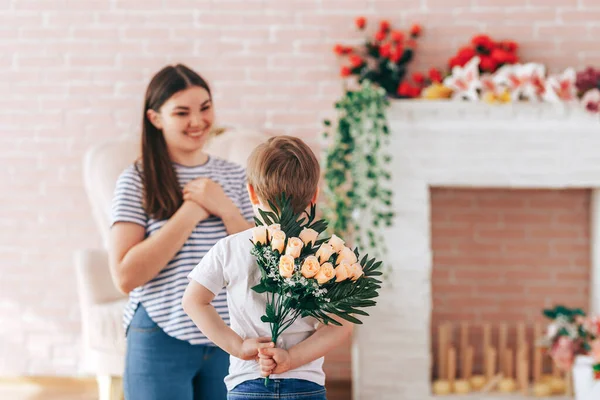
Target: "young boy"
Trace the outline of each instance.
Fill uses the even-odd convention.
[[[323,356],[350,335],[352,328],[350,323],[341,320],[342,326],[321,325],[313,318],[300,318],[282,334],[275,345],[271,343],[269,325],[260,321],[266,306],[266,294],[259,294],[251,289],[260,280],[260,271],[251,252],[252,229],[224,238],[215,245],[189,275],[190,281],[183,297],[183,308],[203,333],[218,346],[231,355],[229,374],[225,379],[229,399],[284,399],[325,400],[325,375],[322,368]],[[276,199],[284,192],[291,197],[295,212],[300,212],[316,201],[320,171],[317,159],[308,146],[298,138],[287,136],[278,136],[257,147],[250,156],[247,171],[249,196],[255,208],[268,209],[268,201]],[[231,328],[224,322],[211,304],[214,297],[226,286]],[[269,384],[265,388],[264,377],[270,375]]]

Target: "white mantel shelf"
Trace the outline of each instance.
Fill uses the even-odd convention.
[[[600,115],[589,114],[578,104],[572,105],[541,103],[519,103],[504,105],[447,101],[393,101],[388,114],[392,138],[395,175],[414,172],[424,175],[430,185],[518,187],[592,187],[600,181]]]
[[[600,159],[600,117],[588,113],[578,104],[519,103],[496,105],[468,102],[412,100],[408,101],[393,101],[387,114],[391,133],[390,153],[393,157],[391,167],[396,219],[386,235],[390,253],[385,261],[391,266],[390,286],[383,288],[377,306],[368,312],[372,315],[355,331],[353,350],[353,380],[354,400],[415,400],[472,399],[480,397],[432,396],[431,391],[431,371],[430,340],[432,252],[430,242],[430,187],[435,186],[447,187],[534,188],[545,189],[592,188],[592,287],[600,288]],[[600,292],[592,290],[591,309],[600,311]],[[509,397],[485,397],[485,399],[514,399],[520,397],[514,395]]]

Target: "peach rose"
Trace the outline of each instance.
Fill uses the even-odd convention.
[[[339,253],[344,247],[345,241],[340,238],[334,234],[333,234],[327,243],[328,243],[332,246],[336,253]]]
[[[328,282],[333,278],[335,277],[335,272],[332,264],[328,262],[321,265],[319,270],[315,277],[315,278],[319,284],[323,284]]]
[[[287,244],[285,252],[286,255],[290,255],[295,258],[298,258],[304,245],[303,241],[298,238],[294,237],[290,238],[289,237]]]
[[[363,275],[363,270],[361,264],[357,262],[353,263],[350,267],[350,276],[353,281],[355,281]]]
[[[312,242],[314,244],[317,238],[318,234],[318,232],[312,229],[308,228],[304,228],[301,232],[299,236],[302,241],[303,241],[305,245],[307,245]]]
[[[273,233],[276,231],[280,231],[280,224],[272,224],[267,227],[269,238],[270,240],[273,236]]]
[[[271,236],[271,246],[273,250],[277,250],[281,253],[283,253],[285,242],[286,236],[284,232],[282,231],[273,231],[272,235]]]
[[[345,280],[349,278],[351,274],[350,271],[350,265],[347,261],[343,261],[335,268],[336,282],[340,282]]]
[[[257,226],[252,229],[253,241],[256,244],[260,243],[261,244],[266,244],[267,240],[267,230],[265,226]]]
[[[293,256],[285,255],[280,258],[279,269],[280,275],[285,278],[289,278],[293,275],[295,266],[294,265],[294,260]]]
[[[320,263],[323,263],[327,261],[334,252],[333,248],[330,244],[326,243],[322,243],[317,251],[316,255],[319,259]]]
[[[302,265],[301,271],[302,275],[306,278],[312,278],[316,276],[319,271],[321,267],[317,258],[318,257],[312,256],[307,256]]]
[[[358,261],[355,253],[349,248],[348,247],[344,247],[339,254],[337,259],[336,264],[340,264],[342,261],[346,261],[348,264],[352,264]]]

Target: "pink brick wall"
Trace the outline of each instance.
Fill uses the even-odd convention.
[[[76,347],[79,335],[79,317],[71,257],[74,249],[101,246],[82,188],[80,169],[82,155],[89,146],[115,136],[137,131],[143,89],[151,74],[168,62],[184,62],[204,73],[214,86],[219,118],[223,123],[299,135],[314,143],[319,135],[322,117],[330,116],[332,103],[339,94],[338,65],[330,50],[337,41],[361,38],[354,31],[352,22],[356,14],[374,18],[385,16],[398,28],[419,21],[426,29],[414,67],[442,66],[455,50],[473,34],[485,31],[494,36],[512,38],[521,43],[523,59],[549,62],[551,69],[600,63],[596,40],[600,32],[600,10],[597,0],[146,0],[0,0],[0,168],[3,177],[0,203],[0,375],[21,374],[72,374],[79,370]],[[332,369],[347,377],[347,358],[337,355]]]
[[[526,190],[433,188],[431,192],[431,220],[433,259],[432,282],[432,343],[437,344],[439,324],[449,321],[456,324],[464,321],[471,324],[472,343],[476,348],[476,368],[482,374],[481,326],[485,321],[496,325],[502,322],[508,323],[512,332],[517,323],[525,323],[531,331],[533,322],[547,323],[540,310],[560,304],[587,310],[590,296],[590,195],[590,190]],[[435,362],[438,351],[435,344],[432,348]],[[515,342],[514,337],[508,341],[511,348]],[[458,335],[456,331],[454,338],[458,344]]]

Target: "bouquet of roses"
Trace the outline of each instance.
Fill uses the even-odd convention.
[[[336,316],[356,324],[362,324],[354,315],[369,316],[362,308],[375,306],[381,282],[374,277],[382,275],[378,269],[382,263],[366,255],[359,261],[359,252],[346,247],[342,239],[334,235],[329,238],[316,239],[328,227],[324,220],[315,220],[315,205],[311,206],[310,212],[295,213],[284,193],[275,203],[268,202],[272,211],[259,210],[261,218],[255,218],[256,226],[253,230],[253,247],[250,253],[255,257],[261,272],[260,283],[251,289],[259,293],[266,293],[267,299],[265,314],[261,317],[262,321],[270,325],[272,340],[275,344],[280,335],[299,317],[313,317],[323,324],[342,325],[331,316]]]
[[[590,355],[594,358],[595,364],[593,367],[596,379],[600,379],[600,318],[587,318],[582,309],[572,309],[559,305],[552,309],[547,309],[543,311],[544,315],[552,320],[546,330],[546,334],[542,339],[542,346],[549,348],[549,355],[560,370],[569,370],[572,366],[576,355]]]

